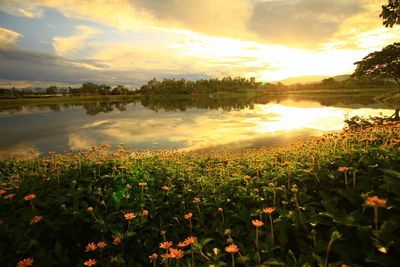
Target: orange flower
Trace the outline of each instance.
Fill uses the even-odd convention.
[[[184,242],[180,242],[176,245],[179,247],[185,247],[189,245],[188,243]]]
[[[169,190],[171,188],[167,186],[163,186],[163,187],[160,188],[164,190]]]
[[[169,252],[170,252],[172,258],[174,258],[178,259],[183,258],[185,254],[184,253],[182,250],[171,248],[169,248]]]
[[[11,198],[15,196],[15,194],[9,194],[5,196],[4,195],[3,199],[7,199]]]
[[[124,214],[124,216],[126,220],[130,220],[136,218],[136,215],[133,213],[126,213],[128,214]]]
[[[339,167],[338,170],[340,172],[345,172],[349,170],[349,168],[347,167]]]
[[[42,216],[34,216],[30,222],[30,224],[33,224],[38,222],[42,220]]]
[[[153,260],[157,259],[158,255],[155,253],[153,253],[153,254],[149,256],[150,262],[151,264],[153,261]]]
[[[268,208],[264,208],[263,211],[264,212],[268,214],[270,214],[274,212],[275,210],[275,208],[270,207]]]
[[[264,225],[265,224],[261,221],[256,219],[257,220],[252,220],[252,224],[257,227],[260,227]]]
[[[149,212],[149,211],[144,209],[142,212],[142,216],[147,216]]]
[[[28,201],[29,200],[35,199],[36,197],[36,195],[34,194],[28,194],[30,195],[26,195],[24,198],[24,200]]]
[[[0,195],[6,192],[5,190],[0,190]]]
[[[97,249],[97,247],[95,243],[93,242],[89,243],[88,244],[86,247],[85,252],[93,251]]]
[[[147,182],[141,182],[137,184],[140,186],[147,186]]]
[[[87,210],[88,212],[92,212],[93,211],[93,207],[88,207]]]
[[[86,266],[91,266],[96,264],[98,262],[94,259],[90,259],[84,262],[85,267]]]
[[[159,247],[163,249],[167,249],[171,247],[173,244],[174,243],[170,241],[166,241],[159,244],[161,245]]]
[[[189,244],[188,245],[196,242],[197,241],[197,237],[193,236],[189,236],[191,237],[186,238],[184,242],[185,243]]]
[[[101,249],[107,246],[107,243],[103,241],[101,241],[97,243],[97,247],[101,248]]]
[[[17,267],[21,267],[32,266],[34,261],[32,258],[28,258],[24,259],[18,262]]]
[[[195,197],[193,201],[195,203],[200,203],[201,201],[199,198]]]
[[[121,241],[122,241],[120,237],[115,237],[113,241],[114,246],[115,245],[119,245],[117,244],[121,243]]]
[[[97,165],[103,165],[104,163],[100,161],[96,162]]]
[[[230,245],[226,247],[225,246],[225,251],[229,253],[235,253],[239,251],[239,248],[236,246],[238,245],[232,244]]]
[[[382,199],[378,199],[380,198],[376,196],[371,196],[373,197],[370,197],[364,202],[368,205],[376,207],[383,207],[385,206],[387,201]]]
[[[223,208],[219,207],[221,208],[218,208],[218,212],[223,212]]]
[[[184,217],[185,219],[189,219],[194,215],[191,213],[187,213],[189,214],[185,214]]]

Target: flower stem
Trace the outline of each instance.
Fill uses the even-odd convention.
[[[258,235],[258,227],[256,227],[256,258],[258,262],[259,264],[260,262],[259,248]]]
[[[378,222],[378,207],[374,207],[374,223],[377,237],[379,237],[379,233]]]
[[[271,229],[271,241],[274,242],[274,234],[273,223],[271,214],[269,214],[270,225]]]

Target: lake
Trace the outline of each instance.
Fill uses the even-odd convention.
[[[394,110],[372,100],[371,96],[351,95],[326,95],[322,96],[300,95],[287,96],[239,97],[216,97],[160,98],[144,98],[129,102],[114,103],[106,102],[53,104],[49,105],[29,105],[10,108],[0,108],[0,150],[15,153],[33,153],[77,151],[83,151],[102,144],[116,145],[122,143],[129,145],[138,150],[149,149],[170,149],[187,150],[210,149],[236,150],[266,147],[282,144],[294,139],[323,134],[332,131],[339,130],[345,126],[344,119],[358,115],[363,116],[392,115]]]

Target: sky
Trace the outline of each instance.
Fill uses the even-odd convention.
[[[274,81],[296,76],[313,75],[324,75],[331,76],[351,73],[355,68],[353,63],[360,60],[366,55],[400,39],[399,27],[385,28],[379,15],[386,0],[135,0],[0,0],[0,87],[30,87],[56,85],[60,87],[77,86],[85,82],[114,85],[120,84],[133,88],[138,88],[152,78],[183,78],[193,80],[231,76],[254,77],[259,81]]]

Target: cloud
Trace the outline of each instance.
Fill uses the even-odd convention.
[[[173,27],[188,29],[192,31],[205,33],[213,35],[222,36],[239,37],[245,29],[247,20],[250,18],[253,7],[250,0],[237,0],[239,1],[223,0],[216,1],[214,0],[187,0],[183,2],[179,0],[155,0],[151,1],[141,0],[130,0],[131,5],[150,14],[157,25],[170,25]]]
[[[63,57],[40,52],[25,50],[15,47],[0,47],[0,80],[2,84],[15,86],[13,81],[21,85],[34,82],[35,80],[35,84],[48,82],[49,84],[59,83],[72,85],[81,84],[85,82],[106,83],[112,85],[120,84],[137,87],[141,86],[154,77],[160,78],[160,73],[163,73],[164,77],[184,77],[188,79],[205,78],[204,73],[187,71],[182,70],[170,71],[163,69],[146,69],[136,66],[133,68],[120,70],[111,68],[102,62],[93,59],[73,60]]]
[[[8,14],[15,16],[34,18],[42,17],[43,13],[43,9],[39,7],[32,5],[26,5],[23,0],[18,3],[14,2],[16,1],[8,0],[2,0],[1,3],[0,7],[0,11],[2,11]]]
[[[363,11],[363,7],[360,1],[350,1],[340,0],[336,1],[316,0],[302,0],[298,1],[289,0],[285,1],[275,1],[259,2],[255,3],[254,10],[248,25],[249,31],[255,33],[262,42],[285,44],[294,47],[307,47],[305,48],[317,47],[321,44],[329,41],[340,28],[341,25],[347,18]]]
[[[12,1],[6,1],[7,10],[13,10],[23,7],[27,10],[44,7],[55,8],[67,17],[90,20],[114,27],[124,32],[136,31],[141,32],[163,31],[167,33],[176,32],[189,35],[192,33],[254,41],[263,44],[273,44],[286,45],[290,47],[312,49],[325,48],[327,43],[345,42],[351,35],[383,27],[379,16],[382,2],[375,0],[267,0],[218,0],[188,0],[184,1],[176,0],[119,0],[90,1],[72,0],[67,1],[45,0],[20,0],[18,4]],[[66,44],[64,49],[73,52],[74,48]],[[75,39],[71,37],[69,44],[73,43]],[[80,41],[78,37],[78,48]]]
[[[0,27],[0,48],[3,47],[10,47],[15,46],[16,42],[18,39],[18,38],[22,36],[20,33],[15,32],[11,30]]]
[[[75,35],[67,37],[62,37],[58,36],[53,38],[53,46],[57,54],[63,56],[68,55],[72,55],[78,53],[78,51],[84,48],[88,45],[87,39],[96,34],[102,33],[97,29],[83,25],[78,25],[80,26],[76,26],[78,33]]]

